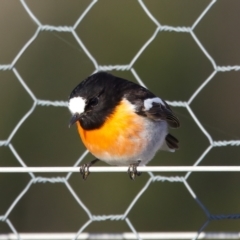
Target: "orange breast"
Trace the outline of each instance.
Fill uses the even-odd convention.
[[[79,122],[77,122],[78,131],[84,144],[91,153],[98,158],[103,160],[125,158],[129,158],[133,157],[141,151],[144,147],[146,139],[144,141],[144,119],[135,113],[133,107],[127,100],[123,100],[116,108],[113,114],[107,118],[104,124],[101,128],[87,131],[82,128]]]

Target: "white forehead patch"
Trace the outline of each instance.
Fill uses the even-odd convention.
[[[144,106],[146,111],[147,109],[147,111],[152,108],[153,103],[158,103],[163,105],[164,107],[165,105],[166,104],[162,101],[163,100],[157,97],[155,98],[153,98],[144,100]]]
[[[85,99],[84,99],[80,97],[73,97],[75,98],[71,98],[69,101],[69,103],[68,107],[72,114],[78,113],[79,114],[83,113],[84,111],[84,109],[86,104]]]

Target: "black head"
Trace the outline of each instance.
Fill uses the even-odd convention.
[[[121,78],[116,77],[108,73],[104,72],[100,72],[95,74],[94,74],[84,80],[77,86],[73,90],[70,95],[69,100],[69,108],[73,115],[69,125],[71,125],[77,121],[79,121],[82,127],[87,130],[95,129],[100,127],[104,123],[106,118],[113,113],[115,108],[120,102],[128,90],[135,87],[141,87],[136,84]]]

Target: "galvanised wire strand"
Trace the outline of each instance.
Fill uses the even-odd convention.
[[[199,166],[199,165],[212,148],[219,147],[233,146],[237,147],[240,146],[240,140],[230,140],[214,141],[211,136],[201,123],[190,106],[192,102],[213,78],[219,72],[240,71],[240,65],[219,66],[208,52],[196,35],[194,31],[197,26],[214,5],[217,1],[213,0],[207,5],[191,26],[174,26],[162,25],[154,16],[142,0],[137,1],[142,9],[148,17],[155,25],[155,29],[150,37],[140,48],[130,62],[122,65],[100,65],[84,44],[80,37],[76,34],[76,29],[84,18],[99,0],[95,0],[91,1],[83,13],[78,18],[72,26],[61,26],[43,25],[24,0],[19,0],[26,12],[36,25],[36,30],[34,33],[16,55],[12,62],[8,64],[0,64],[0,71],[12,71],[15,75],[19,82],[31,98],[33,103],[30,109],[26,112],[13,129],[7,139],[0,139],[0,147],[8,147],[22,167],[0,167],[0,173],[28,173],[31,179],[19,195],[15,199],[3,215],[0,216],[0,221],[5,222],[13,233],[0,235],[0,240],[4,239],[111,239],[194,239],[198,238],[225,239],[235,238],[240,240],[240,233],[207,233],[203,232],[210,222],[222,219],[240,219],[240,214],[212,214],[200,200],[195,193],[187,181],[192,172],[240,172],[240,166]],[[154,40],[160,32],[168,32],[173,31],[190,35],[212,66],[213,70],[210,74],[192,94],[187,101],[175,100],[177,101],[166,101],[170,106],[185,108],[189,113],[199,128],[209,141],[209,145],[195,162],[192,166],[164,166],[166,167],[154,166],[138,167],[138,171],[143,172],[148,172],[149,179],[122,214],[114,215],[93,215],[73,189],[68,181],[69,178],[73,172],[79,172],[79,167],[77,167],[87,155],[89,151],[85,151],[79,158],[73,166],[65,167],[28,167],[10,142],[22,125],[35,110],[37,106],[50,107],[67,107],[68,102],[61,100],[52,101],[45,99],[38,99],[31,90],[15,67],[16,63],[28,48],[38,37],[41,31],[66,32],[71,34],[93,64],[95,68],[94,72],[115,70],[120,71],[131,71],[137,82],[141,85],[146,87],[144,80],[142,80],[133,66],[136,61]],[[198,232],[152,233],[142,233],[137,231],[127,215],[153,182],[166,182],[183,184],[192,197],[203,211],[207,219],[199,228]],[[60,233],[62,234],[52,233],[26,234],[19,233],[12,223],[9,218],[10,213],[25,194],[26,194],[33,184],[62,184],[68,189],[69,193],[75,200],[88,216],[88,220],[82,225],[76,233]],[[98,234],[82,233],[91,223],[98,221],[108,221],[106,220],[119,221],[125,221],[129,227],[130,233],[111,234],[111,233]],[[91,167],[90,172],[127,172],[128,167]],[[53,177],[47,178],[34,176],[36,172],[66,173],[66,177]],[[185,176],[172,176],[168,177],[159,175],[152,174],[164,172],[186,172]]]

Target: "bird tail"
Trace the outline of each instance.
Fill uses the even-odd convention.
[[[166,150],[172,152],[173,152],[178,149],[179,149],[178,143],[179,143],[178,139],[177,139],[173,136],[171,134],[167,134],[165,138],[165,143],[163,147],[162,146],[162,150]]]

